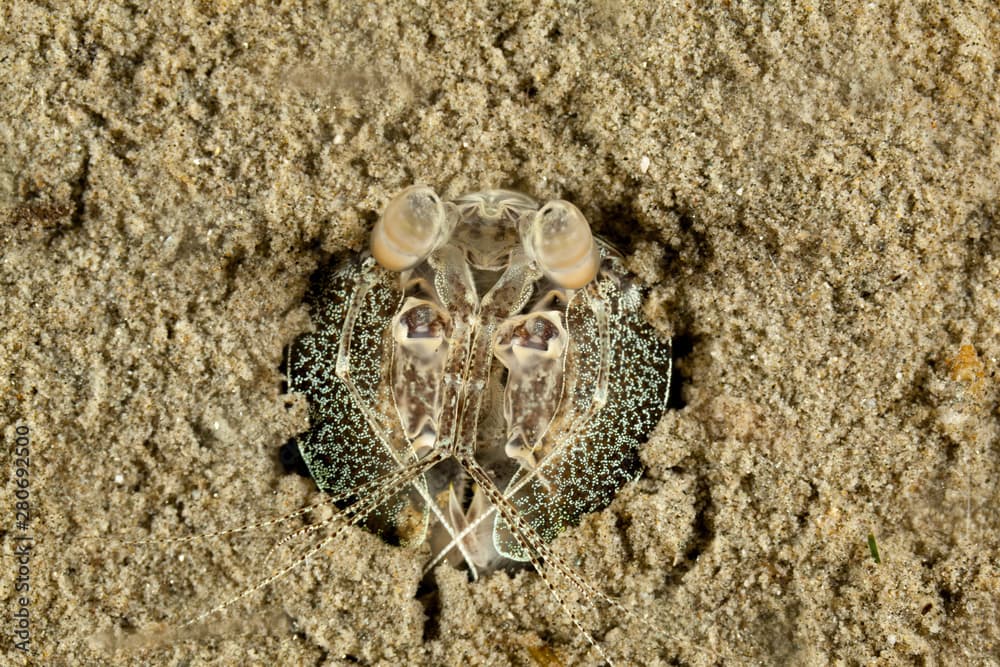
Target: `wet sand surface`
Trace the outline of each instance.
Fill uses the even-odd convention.
[[[426,551],[395,548],[360,530],[351,530],[321,557],[225,613],[181,630],[176,626],[267,576],[302,547],[292,544],[266,559],[282,528],[184,543],[167,542],[284,513],[320,497],[308,480],[283,472],[277,448],[308,425],[304,401],[281,393],[281,349],[310,325],[303,299],[311,274],[331,257],[360,251],[386,198],[414,181],[430,184],[447,196],[499,185],[577,203],[600,234],[618,244],[648,291],[647,311],[657,327],[675,336],[680,396],[642,452],[647,470],[612,503],[553,544],[585,577],[635,613],[572,604],[615,664],[998,664],[1000,419],[996,371],[1000,350],[1000,143],[1000,13],[994,3],[903,4],[891,11],[857,2],[828,11],[782,3],[709,9],[649,2],[580,4],[313,3],[163,2],[152,8],[68,1],[55,10],[16,0],[0,9],[0,314],[0,429],[12,454],[18,429],[29,431],[30,522],[16,525],[16,457],[4,457],[3,548],[8,555],[30,536],[30,655],[11,646],[17,566],[4,559],[4,664],[597,665],[602,661],[532,571],[497,574],[474,584],[447,566],[437,569],[438,600],[427,607],[416,595]]]

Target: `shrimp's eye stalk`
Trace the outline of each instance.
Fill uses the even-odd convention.
[[[371,252],[377,262],[384,268],[391,271],[404,271],[415,266],[448,240],[454,224],[439,196],[430,188],[425,186],[410,186],[394,196],[386,206],[372,233],[371,240]]]
[[[588,222],[579,209],[568,201],[556,200],[547,203],[531,217],[522,222],[520,233],[525,250],[549,279],[559,286],[568,289],[578,289],[587,285],[596,275],[600,265],[600,255]]]

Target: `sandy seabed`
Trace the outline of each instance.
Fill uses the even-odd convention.
[[[572,665],[602,662],[533,572],[500,573],[472,585],[448,567],[437,570],[438,599],[428,608],[416,597],[424,551],[394,548],[352,529],[330,552],[228,612],[182,630],[176,626],[274,571],[266,556],[281,530],[185,543],[167,542],[286,512],[318,497],[309,481],[282,471],[276,450],[307,425],[304,401],[281,393],[281,349],[310,323],[302,300],[311,276],[329,257],[360,250],[383,202],[406,184],[426,182],[448,196],[499,185],[573,201],[624,253],[648,291],[647,310],[657,326],[675,336],[681,396],[642,451],[647,470],[612,503],[554,544],[589,580],[636,612],[580,612],[607,655],[622,665],[999,664],[1000,300],[1000,11],[993,2],[841,3],[834,9],[790,3],[589,3],[245,3],[221,0],[151,3],[9,2],[0,7],[0,424],[6,455],[0,524],[5,555],[31,543],[26,577],[13,557],[3,559],[3,664]],[[30,521],[17,525],[18,468],[30,481]],[[21,608],[30,615],[30,653],[12,644]],[[14,456],[17,437],[27,431],[30,463]]]

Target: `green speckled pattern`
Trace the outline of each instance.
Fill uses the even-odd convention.
[[[608,505],[618,490],[640,473],[638,450],[662,415],[669,387],[671,364],[671,342],[662,339],[643,318],[635,288],[618,280],[621,268],[615,257],[604,265],[615,270],[610,276],[607,271],[570,302],[567,314],[571,346],[564,397],[560,412],[541,444],[551,452],[540,467],[541,473],[512,496],[513,505],[546,543],[567,527],[576,524],[582,516]],[[496,523],[495,541],[499,552],[515,560],[528,560],[523,544],[501,518]],[[599,380],[599,359],[607,353],[607,402],[594,411],[594,397]],[[596,300],[607,312],[606,331],[601,336],[592,310]],[[511,488],[520,482],[520,473],[510,483]]]

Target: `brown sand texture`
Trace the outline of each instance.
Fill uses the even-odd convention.
[[[569,586],[562,592],[615,665],[999,665],[1000,283],[1000,12],[994,2],[862,3],[534,3],[177,1],[148,3],[6,1],[0,8],[0,431],[3,435],[3,665],[598,665],[604,662],[531,570],[471,582],[447,565],[436,570],[438,596],[428,607],[416,596],[426,550],[394,547],[352,528],[321,557],[223,613],[181,630],[179,624],[257,582],[302,548],[295,542],[267,554],[288,528],[278,527],[217,539],[169,542],[281,514],[321,497],[309,480],[283,472],[276,451],[308,425],[304,399],[281,394],[281,349],[310,325],[303,299],[310,277],[327,258],[360,251],[386,198],[410,183],[429,183],[446,197],[500,185],[578,204],[598,232],[618,244],[647,291],[646,311],[657,327],[675,336],[680,395],[643,450],[644,475],[553,545],[581,575],[633,611],[589,607]],[[30,614],[30,652],[14,647],[17,611]],[[30,480],[29,522],[17,520],[18,474]],[[13,553],[30,542],[26,580]],[[29,463],[15,455],[18,435],[27,431]]]

